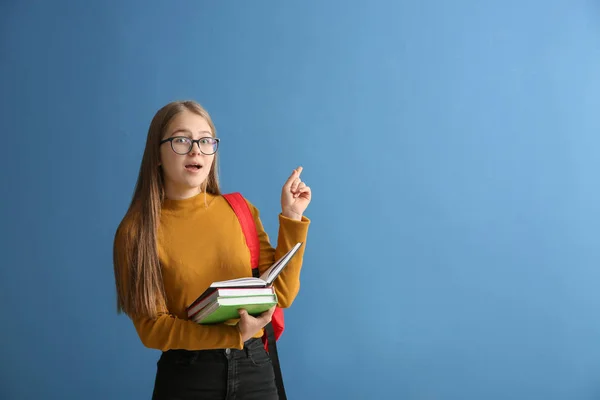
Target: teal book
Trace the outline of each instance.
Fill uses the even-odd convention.
[[[268,310],[272,307],[277,304],[277,296],[274,292],[273,294],[264,296],[230,297],[219,297],[191,317],[193,321],[200,324],[209,324],[220,323],[239,318],[238,309],[243,308],[252,316],[256,316]]]

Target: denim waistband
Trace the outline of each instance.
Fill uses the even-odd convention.
[[[248,353],[263,346],[262,340],[259,338],[252,338],[244,343],[244,348],[242,349],[231,348],[202,350],[194,350],[174,349],[163,352],[160,358],[160,361],[165,362],[192,362],[200,358],[207,359],[223,359],[223,357],[230,358],[243,358],[248,357]]]

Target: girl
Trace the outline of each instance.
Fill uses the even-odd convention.
[[[262,344],[263,327],[270,322],[274,308],[254,318],[241,309],[238,324],[199,325],[187,319],[186,307],[213,282],[251,275],[250,254],[237,217],[227,201],[221,196],[217,175],[217,151],[219,143],[211,117],[199,104],[190,101],[168,103],[156,113],[150,125],[138,179],[130,206],[115,234],[114,249],[114,264],[118,309],[130,317],[143,344],[149,348],[161,350],[154,386],[153,399],[278,399],[271,361]],[[300,178],[302,167],[297,167],[283,185],[277,246],[273,248],[260,220],[258,210],[248,202],[255,221],[260,243],[259,269],[261,273],[298,242],[306,242],[309,221],[303,214],[311,200],[311,190]],[[304,249],[303,245],[274,282],[280,308],[291,306],[299,290],[299,279]]]

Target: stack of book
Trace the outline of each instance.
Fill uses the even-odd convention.
[[[211,324],[225,322],[229,320],[239,318],[238,309],[244,309],[251,315],[256,316],[268,310],[277,304],[277,296],[272,285],[275,279],[296,253],[303,243],[297,243],[292,249],[278,260],[259,277],[248,277],[212,283],[192,304],[187,307],[187,314],[189,319],[200,324]]]

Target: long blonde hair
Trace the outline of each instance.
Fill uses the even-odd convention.
[[[132,316],[156,316],[159,310],[166,308],[166,300],[157,247],[157,236],[162,204],[165,198],[164,179],[160,165],[160,142],[170,121],[179,113],[186,110],[196,113],[205,119],[216,138],[216,130],[208,112],[199,104],[193,101],[175,101],[166,105],[156,112],[149,127],[145,148],[134,193],[129,207],[116,232],[113,253],[113,259],[117,298],[117,313],[123,312]],[[203,185],[203,191],[215,195],[221,194],[218,178],[217,165],[217,154],[215,154],[209,175]],[[125,256],[117,257],[117,246],[123,251]]]

